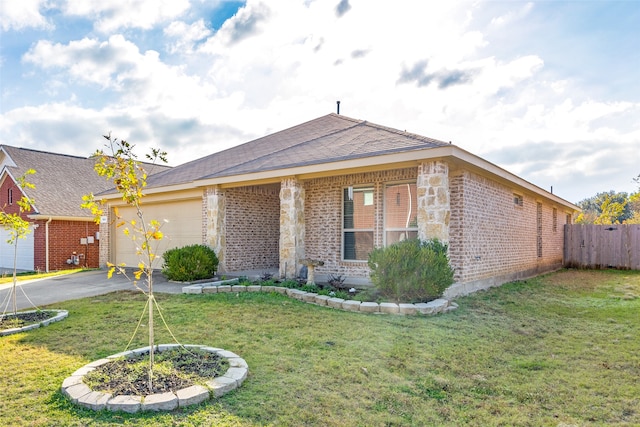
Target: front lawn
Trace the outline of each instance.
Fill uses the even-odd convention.
[[[256,293],[180,295],[156,295],[175,334],[185,344],[203,344],[234,351],[248,362],[250,375],[240,388],[214,401],[171,413],[126,414],[83,410],[68,403],[58,390],[64,378],[87,363],[123,350],[139,319],[145,299],[140,293],[124,292],[56,304],[56,308],[69,310],[69,318],[44,328],[0,338],[0,425],[23,426],[216,426],[368,426],[617,425],[640,425],[640,271],[566,271],[507,285],[457,300],[459,309],[436,317],[368,315],[314,306],[276,294]],[[172,343],[170,336],[158,326],[156,343]],[[139,334],[131,348],[146,346],[146,334]]]

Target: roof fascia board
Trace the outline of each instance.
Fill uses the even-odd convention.
[[[155,187],[146,187],[143,192],[144,196],[143,200],[146,204],[152,195],[171,193],[171,194],[197,190],[201,196],[201,189],[192,182],[179,184]],[[112,193],[105,193],[96,195],[96,200],[105,200],[111,203],[117,202],[117,199],[122,199],[122,194],[116,192]],[[122,204],[126,204],[123,201]]]
[[[201,188],[191,186],[190,188],[184,188],[177,191],[173,188],[168,192],[169,187],[158,188],[164,191],[156,191],[152,192],[145,190],[141,207],[143,211],[146,204],[161,202],[169,202],[196,199],[202,200],[203,194],[203,189]],[[122,200],[122,196],[118,193],[113,199],[105,199],[111,207],[117,206],[118,207],[127,206],[126,202]]]
[[[47,220],[51,219],[52,220],[69,221],[86,222],[90,222],[94,221],[94,217],[82,217],[64,216],[48,215],[36,214],[31,215],[27,215],[28,218],[34,220]]]
[[[4,146],[0,146],[0,151],[3,155],[1,166],[6,168],[7,167],[17,167],[16,163],[14,161],[7,151],[6,150]]]

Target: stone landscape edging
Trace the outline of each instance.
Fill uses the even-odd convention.
[[[149,346],[114,354],[88,364],[77,370],[63,381],[61,388],[62,393],[73,403],[83,407],[97,411],[105,409],[112,411],[123,411],[129,413],[134,413],[140,411],[169,411],[187,406],[198,404],[211,398],[210,396],[219,397],[241,386],[248,374],[248,364],[235,353],[219,348],[197,345],[161,344],[156,346],[159,352],[180,347],[195,348],[212,353],[216,353],[229,361],[229,367],[224,375],[205,382],[206,387],[202,385],[195,385],[172,392],[153,394],[144,396],[134,395],[126,395],[114,396],[110,393],[95,391],[91,390],[83,381],[85,375],[103,364],[109,363],[121,357],[132,355],[149,353]]]
[[[396,303],[384,302],[380,303],[372,302],[364,302],[332,297],[315,293],[303,291],[299,289],[274,286],[250,285],[239,285],[239,279],[231,279],[212,282],[192,284],[182,287],[182,292],[186,294],[218,293],[235,292],[276,292],[304,302],[353,312],[407,315],[433,315],[455,310],[458,306],[455,302],[442,298],[425,303]]]
[[[21,311],[18,313],[33,313],[41,311],[50,312],[56,312],[57,314],[53,317],[46,319],[42,321],[31,324],[18,328],[13,328],[2,330],[0,330],[0,336],[4,336],[22,332],[31,330],[36,329],[42,326],[46,326],[51,323],[56,322],[68,317],[68,310],[46,309],[44,310],[37,310]],[[11,315],[12,313],[8,313]]]

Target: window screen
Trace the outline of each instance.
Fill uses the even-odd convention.
[[[418,233],[417,222],[417,192],[415,183],[408,183],[404,184],[396,184],[386,186],[385,191],[384,205],[385,233],[385,245],[390,245],[409,238],[416,238]]]

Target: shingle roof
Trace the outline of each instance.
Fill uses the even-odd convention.
[[[29,198],[34,199],[36,212],[41,215],[59,217],[90,217],[91,213],[79,207],[82,202],[82,196],[91,192],[95,194],[111,189],[114,185],[94,172],[95,159],[54,153],[4,145],[0,145],[16,166],[5,163],[7,169],[15,179],[21,176],[29,169],[34,169],[36,173],[28,176],[27,181],[35,185],[35,189],[23,189]]]
[[[148,180],[149,187],[155,187],[178,184],[205,179],[284,169],[308,165],[330,163],[340,161],[436,147],[449,144],[444,142],[336,114],[329,114],[302,124],[184,164],[155,175]]]

